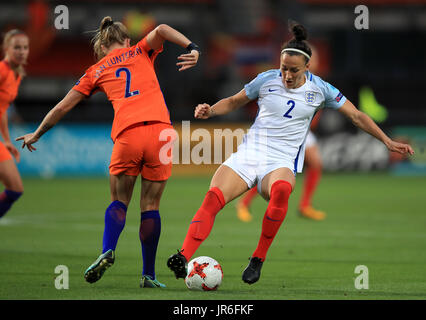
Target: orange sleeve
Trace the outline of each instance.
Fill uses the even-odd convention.
[[[77,91],[87,96],[91,96],[94,92],[97,89],[93,80],[92,72],[90,67],[89,69],[87,69],[85,74],[78,80],[72,89]]]
[[[152,63],[153,63],[156,58],[160,52],[161,53],[163,50],[163,44],[159,49],[155,50],[151,49],[147,42],[146,37],[146,35],[144,38],[137,43],[137,47],[138,47],[144,51],[146,52]]]
[[[6,66],[5,64],[0,62],[0,83],[2,83],[5,79],[7,76],[8,71]]]

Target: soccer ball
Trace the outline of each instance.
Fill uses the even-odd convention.
[[[191,290],[210,291],[217,290],[221,283],[223,278],[223,272],[220,264],[214,259],[210,257],[205,256],[201,256],[191,260],[188,264],[188,273],[185,279],[185,283],[187,287]]]

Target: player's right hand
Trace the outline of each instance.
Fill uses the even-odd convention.
[[[182,71],[183,71],[190,68],[195,66],[197,64],[199,57],[200,53],[196,50],[193,50],[189,53],[180,55],[178,58],[178,60],[182,60],[179,62],[175,64],[180,68],[177,70]]]
[[[405,154],[407,153],[411,155],[415,154],[414,153],[414,151],[411,145],[390,140],[390,141],[386,143],[387,148],[392,152],[397,152],[401,154]]]
[[[197,119],[207,119],[209,118],[211,114],[210,105],[209,105],[205,103],[203,104],[199,104],[195,109],[194,113],[194,117]]]
[[[26,145],[28,149],[31,153],[34,149],[35,150],[37,149],[31,145],[38,141],[38,137],[34,134],[36,133],[31,133],[20,137],[16,138],[16,141],[23,140],[22,148],[25,148]]]

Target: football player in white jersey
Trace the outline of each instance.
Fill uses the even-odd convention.
[[[260,74],[235,95],[223,99],[211,106],[204,103],[197,106],[194,114],[195,118],[203,119],[226,114],[257,98],[259,113],[237,150],[216,171],[211,181],[210,187],[200,208],[192,219],[182,247],[177,253],[169,257],[167,265],[175,274],[176,278],[185,278],[187,271],[187,263],[201,244],[208,236],[213,226],[216,215],[226,204],[256,185],[259,192],[269,202],[262,223],[262,231],[257,247],[250,258],[250,262],[243,272],[242,280],[249,284],[259,281],[262,266],[268,250],[286,215],[290,195],[294,187],[297,173],[302,171],[305,143],[310,123],[316,111],[320,108],[327,107],[336,109],[350,119],[354,125],[365,131],[384,143],[389,150],[403,154],[414,154],[410,145],[393,141],[379,128],[371,118],[356,108],[339,90],[308,71],[310,58],[312,53],[306,41],[307,33],[303,25],[295,24],[290,27],[295,37],[287,43],[281,53],[280,69],[270,70]]]
[[[313,131],[318,124],[321,111],[316,113],[311,124],[306,140],[304,170],[304,177],[302,187],[302,191],[299,202],[298,211],[301,216],[309,219],[318,220],[322,220],[326,218],[326,213],[313,207],[312,202],[315,192],[319,184],[322,174],[322,161],[318,143],[315,135]],[[254,187],[240,197],[236,204],[236,212],[239,219],[244,222],[250,222],[252,219],[252,215],[250,209],[253,200],[258,194],[257,188]],[[311,45],[312,54],[308,64],[310,64],[309,71],[315,74],[319,64],[318,52]]]

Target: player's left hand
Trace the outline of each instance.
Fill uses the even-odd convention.
[[[198,61],[199,56],[199,52],[197,50],[193,50],[189,53],[180,55],[177,59],[182,61],[175,64],[179,67],[178,71],[183,71],[192,67],[196,65]]]
[[[14,157],[19,164],[20,161],[20,154],[17,148],[10,142],[5,142],[4,144],[5,146],[8,150]]]
[[[401,153],[399,154],[404,154],[409,153],[407,154],[413,155],[414,154],[414,150],[412,148],[409,144],[402,143],[391,140],[386,144],[386,145],[389,150],[389,151],[396,152]]]
[[[36,150],[36,148],[31,145],[35,143],[38,141],[38,137],[33,133],[31,133],[17,138],[16,137],[16,141],[23,140],[22,148],[25,148],[26,145],[28,149],[31,152]]]

